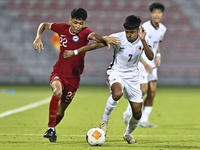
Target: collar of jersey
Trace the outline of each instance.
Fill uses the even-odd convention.
[[[154,26],[151,20],[150,22],[151,24],[155,30],[158,30],[159,29],[160,25],[160,22],[159,25],[158,29]]]
[[[134,44],[138,42],[139,36],[138,34],[136,38],[131,44]],[[130,42],[129,41],[129,43],[130,43]]]
[[[69,29],[69,33],[73,35],[77,35],[74,33],[73,33],[70,31],[71,27]]]

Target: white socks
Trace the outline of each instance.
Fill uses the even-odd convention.
[[[124,113],[125,114],[129,116],[132,115],[132,109],[130,105],[130,104],[129,102],[126,110]]]
[[[52,129],[54,132],[55,128],[56,127],[50,127],[47,129]]]
[[[118,102],[118,101],[113,100],[112,95],[108,98],[107,103],[105,108],[104,115],[102,117],[103,120],[108,121],[109,117],[109,116],[116,106]]]
[[[143,122],[148,122],[148,119],[152,111],[153,107],[151,106],[144,106],[141,119],[140,121]],[[132,114],[132,110],[130,105],[129,102],[126,110],[124,113],[128,115],[131,115]]]
[[[152,106],[144,106],[142,115],[141,120],[141,122],[147,122],[152,110]]]
[[[136,119],[132,117],[130,120],[126,130],[124,134],[125,135],[129,135],[135,130],[138,125],[140,120],[136,120]]]

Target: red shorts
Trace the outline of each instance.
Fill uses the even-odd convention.
[[[67,104],[71,103],[72,100],[79,86],[80,80],[79,78],[64,78],[58,74],[57,73],[53,73],[52,75],[51,73],[50,79],[50,83],[51,83],[56,80],[60,81],[62,86],[62,94],[61,101],[65,103],[69,103]]]

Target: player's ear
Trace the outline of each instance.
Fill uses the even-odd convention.
[[[69,24],[71,24],[71,18],[69,18]]]
[[[164,12],[162,12],[162,18],[164,16]]]
[[[84,22],[84,26],[86,22],[86,21],[85,19]]]

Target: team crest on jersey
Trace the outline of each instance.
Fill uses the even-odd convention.
[[[54,79],[59,79],[59,77],[57,76],[55,76]]]
[[[141,52],[142,48],[141,46],[137,46],[136,48],[139,52],[140,50]]]
[[[79,37],[77,36],[73,36],[73,41],[77,42],[79,39]]]

